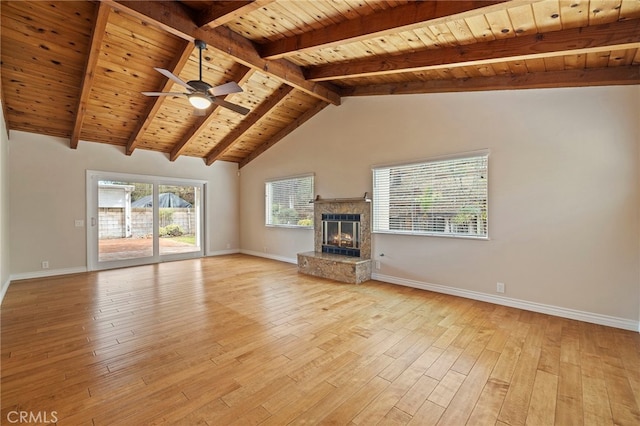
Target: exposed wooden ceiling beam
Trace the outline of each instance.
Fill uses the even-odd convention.
[[[166,98],[165,96],[159,96],[150,98],[140,120],[138,122],[132,133],[126,146],[126,154],[131,155],[138,145],[157,114]],[[194,47],[193,43],[185,40],[181,46],[174,59],[167,69],[178,76],[187,63],[193,51]],[[165,79],[158,91],[163,92],[168,92],[175,83],[169,79]]]
[[[89,47],[89,54],[88,56],[81,88],[74,126],[70,140],[70,146],[73,150],[77,148],[87,107],[87,102],[89,98],[100,53],[102,41],[104,37],[106,27],[111,9],[107,4],[100,3],[97,8],[92,27],[93,28]]]
[[[317,114],[329,104],[325,102],[320,101],[313,107],[305,112],[273,136],[257,147],[246,157],[239,163],[239,168],[243,167],[263,153],[303,124]]]
[[[212,28],[223,25],[268,4],[276,0],[236,0],[227,2],[216,2],[208,9],[204,11],[200,11],[196,19],[196,23],[199,27],[208,26]]]
[[[354,42],[431,25],[443,24],[451,20],[464,17],[464,13],[480,8],[486,8],[486,12],[490,12],[494,9],[487,7],[497,3],[504,3],[506,0],[496,1],[484,1],[412,1],[407,4],[334,24],[326,27],[285,38],[262,45],[259,49],[263,58],[272,59],[282,58],[287,55]]]
[[[103,0],[119,10],[151,23],[179,37],[193,42],[195,38],[205,41],[210,49],[214,50],[244,65],[271,76],[286,84],[320,99],[336,105],[340,104],[339,89],[330,84],[322,84],[306,80],[300,67],[286,60],[279,60],[269,61],[260,57],[253,43],[236,33],[224,27],[211,28],[205,27],[200,28],[190,17],[186,10],[178,2],[134,1],[125,1]]]
[[[479,91],[527,89],[598,86],[619,85],[631,85],[640,84],[640,65],[591,69],[586,69],[530,73],[519,75],[505,75],[486,77],[478,77],[462,79],[440,80],[360,86],[343,90],[343,96],[359,96],[405,94],[414,94]]]
[[[224,155],[241,136],[246,132],[257,122],[266,115],[281,102],[282,102],[294,88],[283,83],[274,93],[257,107],[235,128],[230,132],[219,142],[215,146],[211,152],[207,156],[205,161],[207,165],[211,165],[215,161]]]
[[[351,61],[350,62],[309,68],[306,72],[308,79],[318,81],[333,79],[341,79],[448,68],[489,64],[501,62],[542,58],[636,48],[640,47],[640,19],[625,21],[581,28],[577,28],[527,36],[496,40],[483,43],[430,50],[406,54]]]
[[[170,161],[175,161],[184,151],[189,143],[196,139],[201,135],[203,131],[207,130],[210,124],[216,116],[214,113],[220,106],[214,103],[207,112],[205,116],[199,118],[197,122],[192,126],[189,129],[186,134],[182,136],[181,140],[174,146],[170,154]],[[255,71],[242,65],[238,65],[239,70],[232,72],[232,80],[237,82],[242,87],[251,77]],[[228,95],[226,95],[219,98],[226,99]]]

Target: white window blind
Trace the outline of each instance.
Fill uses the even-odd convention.
[[[270,180],[265,183],[265,225],[272,226],[303,227],[312,227],[314,210],[313,205],[310,201],[314,198],[314,175],[305,175],[294,177]]]
[[[373,232],[449,236],[462,236],[476,238],[488,238],[488,187],[487,183],[488,163],[488,153],[483,153],[462,157],[426,161],[421,163],[373,168],[374,195],[373,200]]]

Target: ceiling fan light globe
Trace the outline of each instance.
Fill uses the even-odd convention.
[[[195,108],[200,109],[206,109],[210,106],[212,102],[205,96],[201,94],[197,93],[195,93],[188,96],[189,101]]]

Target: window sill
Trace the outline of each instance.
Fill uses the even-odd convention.
[[[313,230],[314,228],[313,226],[309,226],[289,225],[282,225],[278,224],[278,225],[265,224],[265,227],[270,228],[277,228],[296,229],[300,229]]]
[[[453,239],[477,240],[482,241],[488,241],[490,240],[489,236],[478,236],[458,234],[450,234],[428,233],[414,232],[408,231],[404,232],[398,231],[372,231],[372,234],[380,234],[393,235],[406,236],[429,237],[433,237]]]

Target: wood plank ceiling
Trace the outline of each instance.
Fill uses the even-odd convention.
[[[219,159],[245,165],[329,105],[339,106],[342,97],[441,92],[640,84],[640,0],[568,0],[460,1],[352,0],[346,1],[240,0],[163,2],[139,1],[4,1],[0,2],[2,71],[0,93],[7,129],[68,138],[71,149],[86,141],[119,145],[128,156],[141,149],[164,152],[172,162],[181,156],[201,157],[208,165]],[[185,81],[198,79],[199,50],[193,45],[196,38],[208,43],[203,53],[203,80],[215,86],[231,81],[238,82],[244,92],[227,95],[225,100],[251,109],[247,116],[215,105],[198,117],[185,97],[146,97],[142,91],[184,92],[184,88],[153,69],[166,68]]]

